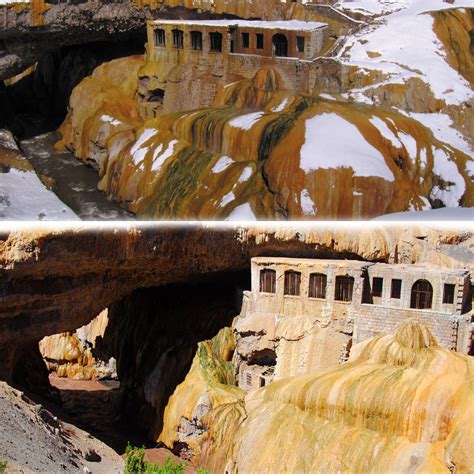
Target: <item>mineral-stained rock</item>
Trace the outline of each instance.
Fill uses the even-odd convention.
[[[2,297],[0,301],[0,377],[36,389],[39,385],[48,388],[47,374],[38,349],[38,342],[45,336],[76,330],[105,308],[109,308],[110,321],[102,341],[93,352],[102,361],[115,356],[121,387],[123,412],[139,422],[157,439],[161,430],[162,413],[176,385],[183,381],[191,364],[198,342],[212,338],[238,314],[242,289],[250,288],[241,277],[248,277],[251,257],[262,255],[288,255],[312,258],[346,258],[397,263],[427,262],[450,267],[460,266],[454,258],[469,252],[469,235],[453,226],[453,230],[415,226],[393,227],[376,224],[366,227],[349,226],[336,230],[330,225],[261,225],[257,227],[228,227],[201,225],[173,228],[163,224],[155,227],[135,226],[107,231],[95,229],[15,231],[0,238],[0,267],[2,274]],[[194,428],[183,423],[183,431],[191,432]]]
[[[96,340],[103,337],[105,331],[108,323],[107,308],[87,325],[80,328],[73,332],[67,332],[46,337],[41,340],[39,344],[40,351],[43,358],[49,371],[54,372],[60,377],[65,377],[77,380],[90,380],[106,378],[116,378],[115,366],[114,359],[107,360],[107,363],[96,359],[93,354],[96,346]]]
[[[219,91],[214,107],[181,113],[164,115],[152,120],[141,121],[135,96],[140,58],[136,57],[112,62],[97,69],[95,73],[76,88],[71,98],[71,110],[61,129],[64,144],[80,158],[97,166],[102,179],[98,186],[139,215],[153,218],[192,219],[292,218],[297,219],[368,218],[394,212],[441,207],[474,206],[472,184],[469,170],[473,163],[468,155],[437,140],[429,130],[418,122],[401,114],[366,105],[324,100],[283,90],[278,72],[272,68],[259,70],[253,80],[235,83]]]
[[[235,401],[243,397],[243,392],[236,387],[234,368],[231,361],[235,343],[231,329],[227,327],[211,340],[199,343],[191,368],[184,382],[178,386],[170,398],[164,414],[163,429],[159,439],[167,445],[180,450],[185,446],[188,453],[198,454],[202,436],[208,429],[206,422],[207,415],[218,407]]]
[[[393,335],[380,336],[354,347],[349,362],[328,370],[282,380],[258,390],[235,402],[219,406],[207,416],[208,433],[201,437],[200,449],[202,453],[194,460],[214,472],[320,472],[323,465],[325,471],[396,472],[470,472],[473,461],[472,446],[474,439],[472,424],[474,401],[473,383],[474,359],[440,347],[427,328],[415,323],[406,323]]]

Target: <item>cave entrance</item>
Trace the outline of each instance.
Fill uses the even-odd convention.
[[[45,337],[39,343],[40,352],[49,374],[49,381],[56,394],[56,404],[50,407],[58,416],[88,432],[108,445],[120,454],[124,453],[128,442],[137,446],[150,445],[144,431],[140,431],[118,419],[117,408],[119,404],[120,384],[117,373],[115,357],[101,351],[103,340],[109,321],[108,308],[104,310],[88,324],[74,331],[57,334]]]
[[[199,343],[214,338],[224,327],[230,327],[233,320],[240,312],[244,291],[250,289],[250,273],[248,268],[242,271],[189,275],[184,282],[154,288],[138,289],[122,299],[113,303],[88,325],[71,332],[49,336],[36,345],[36,376],[23,359],[18,365],[23,371],[18,378],[18,385],[38,395],[39,401],[60,418],[77,426],[104,442],[120,454],[124,453],[127,443],[147,447],[147,455],[162,455],[171,451],[156,444],[163,425],[163,413],[170,397],[188,374]],[[50,395],[38,390],[37,379],[48,381],[49,371]],[[182,455],[178,446],[173,446],[173,454]],[[30,377],[28,388],[22,382]],[[50,391],[56,392],[56,402]]]

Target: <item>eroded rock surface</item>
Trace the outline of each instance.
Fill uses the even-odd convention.
[[[296,472],[320,472],[322,466],[331,471],[396,471],[423,470],[449,473],[454,469],[468,472],[472,463],[472,452],[470,448],[474,440],[472,428],[474,358],[440,348],[427,328],[416,323],[405,323],[392,335],[383,335],[354,347],[349,362],[327,370],[281,380],[246,396],[231,384],[216,383],[215,371],[206,369],[201,353],[197,354],[191,372],[170,400],[166,413],[163,439],[172,442],[181,435],[180,415],[185,416],[201,406],[197,400],[219,398],[204,418],[205,428],[193,445],[196,463],[218,472]],[[193,395],[187,398],[181,397],[188,389]],[[205,375],[196,376],[197,366]],[[180,403],[184,398],[188,402],[184,408]],[[196,394],[190,387],[200,387]]]

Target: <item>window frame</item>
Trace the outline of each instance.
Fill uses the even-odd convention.
[[[242,32],[241,35],[242,48],[245,49],[249,49],[250,47],[250,33],[248,32]]]
[[[284,296],[290,296],[297,297],[301,296],[301,281],[302,273],[293,270],[289,270],[284,272]],[[294,281],[291,280],[294,278]]]
[[[190,31],[190,36],[191,50],[194,51],[202,51],[203,49],[203,34],[202,32],[197,30],[192,30],[194,31]],[[197,44],[200,47],[196,47]],[[196,38],[198,38],[197,42]]]
[[[347,275],[337,275],[335,280],[335,284],[334,299],[336,302],[349,303],[353,302],[354,292],[354,288],[355,280],[353,276]],[[350,283],[348,288],[341,288],[341,281],[344,282],[346,281]],[[346,291],[347,289],[349,294],[349,299],[344,299]]]
[[[276,271],[272,269],[268,268],[265,268],[260,270],[259,277],[260,289],[259,293],[273,294],[277,293],[276,292]],[[271,275],[270,282],[270,288],[274,291],[266,291],[266,283],[267,283],[266,279],[266,275]]]
[[[327,295],[327,275],[323,273],[313,272],[315,273],[310,273],[309,277],[308,292],[308,297],[315,299],[326,299]],[[314,280],[316,280],[316,284],[312,284]],[[318,281],[317,279],[321,279]]]
[[[433,307],[433,293],[434,293],[432,284],[428,280],[424,279],[418,279],[412,286],[410,296],[410,309],[423,310],[431,310]],[[426,285],[426,289],[422,288],[418,288],[422,285]],[[421,302],[423,302],[423,306],[420,306]],[[425,306],[428,302],[429,306]]]
[[[218,32],[209,32],[209,36],[210,42],[209,47],[209,51],[215,53],[222,53],[223,51],[223,37],[222,33]],[[216,44],[220,47],[219,48],[215,48]]]
[[[176,28],[172,30],[173,46],[174,49],[184,49],[184,31]]]
[[[263,33],[256,33],[256,49],[259,50],[264,50],[265,46],[265,37]]]
[[[390,298],[392,299],[396,299],[400,300],[401,299],[402,291],[403,280],[393,278],[391,281],[391,285]],[[394,282],[397,282],[398,288],[394,288]]]
[[[296,38],[296,49],[297,53],[299,53],[304,54],[306,49],[306,38],[305,36],[297,35]]]
[[[455,303],[455,296],[456,284],[445,283],[443,287],[443,304],[447,304],[451,305]],[[448,297],[450,297],[448,298],[453,300],[451,301],[447,301]],[[451,291],[447,292],[448,288]]]
[[[373,277],[372,280],[372,287],[371,289],[372,297],[376,297],[380,298],[383,296],[384,282],[384,278],[382,277]]]
[[[156,28],[158,29],[154,29],[154,37],[155,47],[166,48],[166,30],[162,28]]]

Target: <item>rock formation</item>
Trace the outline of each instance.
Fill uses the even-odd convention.
[[[82,159],[95,162],[102,177],[100,188],[126,204],[130,210],[143,217],[188,219],[288,218],[299,219],[366,218],[409,209],[418,210],[434,207],[472,206],[472,182],[469,172],[471,161],[468,155],[437,140],[425,126],[403,115],[364,105],[357,105],[305,96],[281,89],[278,73],[272,69],[259,71],[253,80],[231,85],[221,92],[214,108],[163,116],[142,123],[136,101],[138,58],[117,61],[99,68],[92,77],[76,88],[71,98],[71,110],[62,130],[64,144]],[[124,82],[122,73],[126,68],[132,72]],[[93,96],[94,106],[83,98]],[[347,153],[352,153],[352,159],[346,160]]]
[[[197,463],[215,472],[296,472],[320,472],[321,466],[330,471],[392,471],[469,472],[473,463],[471,446],[474,440],[471,423],[474,398],[472,387],[474,365],[472,357],[454,353],[440,347],[427,328],[416,323],[406,323],[393,335],[380,336],[354,347],[348,362],[328,370],[282,380],[246,395],[213,371],[205,363],[203,347],[220,347],[218,339],[203,346],[196,356],[190,373],[172,397],[166,411],[162,439],[171,445],[184,436],[183,426],[192,415],[194,424],[201,427],[188,442]],[[225,364],[226,354],[223,349],[219,364]]]
[[[152,228],[144,226],[104,231],[77,228],[73,230],[14,231],[0,239],[0,263],[4,282],[0,304],[0,377],[33,390],[49,391],[48,374],[38,349],[38,343],[43,337],[76,330],[105,308],[109,309],[109,323],[102,340],[97,341],[93,354],[96,359],[105,361],[114,356],[121,385],[121,411],[147,428],[151,436],[158,438],[162,425],[162,415],[169,396],[186,375],[199,342],[213,337],[239,313],[243,290],[249,288],[248,279],[251,257],[262,255],[290,255],[302,257],[351,259],[405,263],[426,262],[452,267],[459,267],[457,259],[473,243],[469,235],[456,229],[451,230],[419,227],[384,227],[375,225],[365,228],[350,227],[336,231],[330,226],[260,226],[255,228],[206,226],[172,227],[163,225]]]
[[[39,343],[40,352],[44,360],[49,371],[54,373],[60,377],[64,377],[76,380],[93,380],[117,377],[115,363],[115,359],[112,358],[106,361],[97,360],[94,356],[94,351],[98,340],[102,339],[108,323],[108,311],[105,309],[87,325],[80,328],[73,332],[67,332],[45,337]]]

